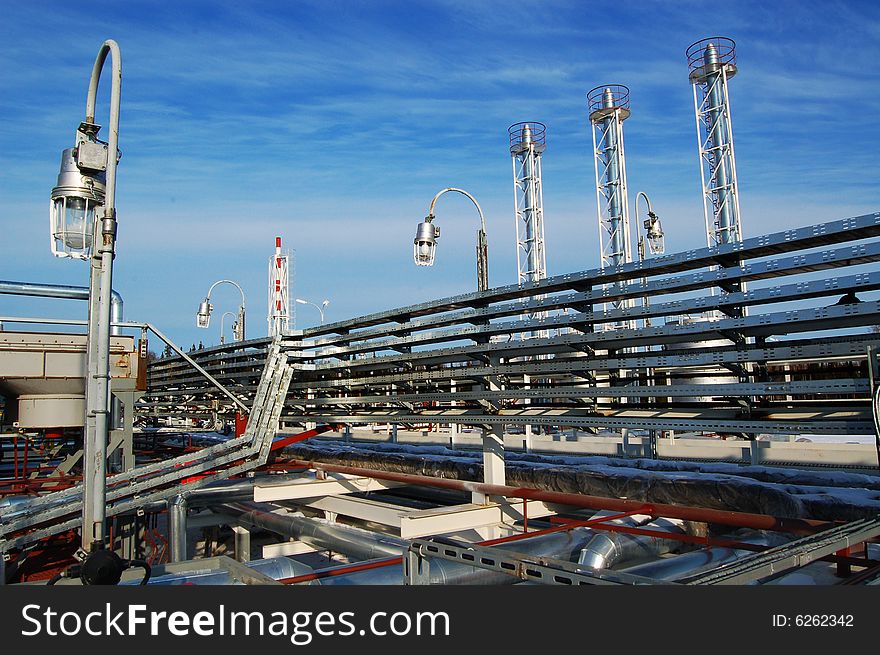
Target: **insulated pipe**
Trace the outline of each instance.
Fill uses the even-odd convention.
[[[241,585],[246,583],[236,578],[228,570],[204,569],[185,572],[175,572],[151,577],[148,584],[153,585]],[[313,571],[312,567],[287,557],[278,556],[244,563],[244,566],[270,578],[277,580],[298,575],[304,575]],[[119,586],[136,585],[140,584],[138,580],[121,582]],[[193,565],[198,566],[199,562],[194,560]]]
[[[222,510],[236,517],[241,523],[265,529],[297,539],[322,550],[332,550],[362,560],[402,556],[408,550],[409,542],[393,536],[294,515],[281,515],[262,511],[249,504],[223,504]],[[571,530],[521,539],[512,549],[521,554],[536,555],[572,561],[595,533],[585,528],[576,528]],[[433,558],[430,563],[430,584],[468,584],[483,585],[512,583],[518,580],[507,574]],[[325,585],[398,585],[403,583],[403,574],[398,566],[391,565],[322,578],[313,583]],[[329,569],[345,570],[349,565]],[[499,548],[511,548],[505,544],[498,544]]]
[[[697,507],[683,506],[551,491],[524,487],[516,487],[463,480],[434,477],[328,464],[322,462],[292,459],[287,464],[333,472],[343,473],[416,485],[422,485],[480,493],[486,495],[514,497],[598,510],[603,509],[626,512],[637,511],[655,516],[765,530],[787,531],[797,534],[813,534],[828,526],[827,522],[808,519],[786,518],[767,515]]]
[[[176,496],[173,500],[169,501],[168,508],[168,524],[169,558],[169,562],[179,562],[187,560],[187,545],[186,540],[188,503],[186,494],[182,493]]]
[[[263,511],[251,504],[234,503],[221,505],[222,511],[236,517],[239,523],[273,532],[302,541],[320,550],[332,550],[360,560],[372,559],[380,557],[398,556],[408,548],[408,542],[400,538],[380,533],[376,533],[348,526],[312,519],[299,515],[284,515]]]
[[[181,492],[168,502],[169,558],[171,562],[178,562],[187,560],[187,514],[190,507],[202,506],[214,503],[253,499],[254,486],[265,479],[253,478],[242,481],[227,481],[199,489]],[[291,480],[300,476],[272,476],[272,482],[279,482],[285,480]]]
[[[613,520],[608,523],[637,527],[656,528],[659,536],[634,535],[617,532],[597,534],[580,553],[578,563],[597,569],[606,569],[625,562],[648,558],[652,558],[681,549],[682,543],[678,540],[661,538],[662,532],[684,533],[680,522],[663,519],[648,523],[634,516]]]
[[[753,552],[723,547],[716,547],[696,551],[652,562],[645,563],[630,567],[619,569],[623,573],[638,575],[654,579],[671,581],[685,576],[699,573],[726,564]]]
[[[576,528],[571,530],[521,539],[514,545],[498,544],[497,549],[508,549],[519,554],[546,557],[568,561],[572,561],[581,549],[595,534],[589,528]],[[519,582],[518,578],[508,574],[475,567],[461,563],[432,558],[429,565],[429,584],[454,585],[488,585],[511,584]],[[368,565],[373,562],[362,562],[358,565],[343,565],[314,571],[321,576],[310,584],[331,585],[403,585],[403,572],[400,565],[390,565],[346,572],[349,568],[356,568],[360,565]]]
[[[65,299],[88,300],[89,292],[88,287],[20,282],[0,280],[0,294],[60,298]],[[111,291],[111,319],[113,323],[121,323],[124,319],[124,304],[122,296],[117,291]],[[112,326],[112,335],[120,334],[119,326]]]
[[[671,581],[697,574],[710,569],[729,563],[754,552],[749,550],[724,547],[712,547],[676,556],[621,569],[621,572],[662,580]],[[745,543],[767,546],[778,543],[778,540],[771,540],[765,535],[744,540]]]

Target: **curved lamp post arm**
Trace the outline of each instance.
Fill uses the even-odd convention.
[[[237,332],[235,336],[236,340],[243,341],[245,338],[245,295],[241,286],[232,280],[225,279],[221,279],[212,284],[205,298],[200,304],[197,314],[197,326],[201,328],[209,327],[210,317],[213,307],[210,302],[211,294],[216,287],[221,284],[229,284],[235,286],[239,291],[241,295],[241,303],[238,314]]]
[[[638,216],[638,203],[640,198],[644,198],[649,214],[653,213],[652,204],[649,198],[645,192],[639,191],[636,197],[636,216]]]
[[[228,315],[232,316],[234,319],[237,318],[237,314],[231,311],[227,311],[222,314],[221,318],[220,333],[220,343],[223,344],[224,342],[224,329],[225,317]]]
[[[486,233],[486,224],[482,210],[478,202],[471,194],[464,190],[457,188],[445,188],[435,195],[430,205],[428,216],[429,220],[433,220],[434,216],[434,208],[439,197],[448,192],[455,192],[464,195],[472,201],[478,211],[481,223],[481,229],[484,234]]]
[[[463,189],[450,187],[442,190],[435,195],[431,202],[426,222],[431,223],[434,218],[434,208],[437,201],[442,195],[448,192],[455,192],[465,196],[470,199],[475,206],[478,212],[481,226],[478,235],[478,240],[476,249],[477,253],[477,265],[478,287],[478,291],[486,291],[489,287],[488,276],[488,251],[486,225],[484,215],[480,206],[476,199],[469,193]]]
[[[214,282],[210,287],[206,297],[209,301],[211,294],[216,286],[225,283],[230,284],[236,287],[240,292],[242,301],[241,305],[244,309],[245,305],[245,295],[240,285],[231,280],[224,279]]]
[[[313,302],[300,298],[296,298],[295,301],[296,303],[301,304],[310,305],[314,307],[319,311],[320,315],[321,324],[323,325],[325,319],[324,310],[330,303],[330,300],[325,299],[320,306]]]
[[[107,55],[111,53],[112,76],[111,85],[110,118],[106,175],[105,215],[109,212],[115,212],[115,182],[116,176],[119,130],[121,87],[121,56],[118,44],[113,40],[106,40],[102,45],[95,62],[91,76],[88,94],[86,113],[86,122],[93,124],[95,119],[95,108],[99,81]]]
[[[644,239],[641,233],[641,223],[638,210],[640,197],[644,199],[650,214],[652,211],[651,201],[645,192],[639,191],[635,200],[635,209],[637,240],[637,246],[639,261],[643,261],[646,255],[645,248]]]

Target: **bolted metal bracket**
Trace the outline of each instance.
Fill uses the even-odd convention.
[[[428,558],[422,557],[421,552],[421,548],[413,543],[408,550],[404,562],[404,585],[426,585],[430,584],[430,563]]]

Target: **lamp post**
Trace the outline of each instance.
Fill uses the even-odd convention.
[[[222,314],[221,319],[220,334],[220,338],[219,342],[221,345],[225,343],[224,334],[224,327],[225,317],[228,315],[236,319],[237,314],[231,311],[227,311]],[[237,333],[237,323],[233,321],[233,332],[234,340]]]
[[[245,338],[245,295],[240,285],[230,280],[223,279],[217,281],[212,284],[205,298],[200,304],[197,312],[196,323],[197,327],[206,329],[209,327],[211,314],[213,310],[213,306],[210,301],[211,294],[216,286],[223,284],[229,284],[235,286],[239,291],[241,295],[241,303],[238,313],[238,319],[233,327],[233,336],[235,341],[243,341]],[[222,335],[222,324],[221,326],[221,337]]]
[[[299,304],[308,305],[314,306],[319,311],[321,324],[323,325],[324,321],[324,310],[331,302],[327,299],[323,300],[320,306],[315,303],[300,298],[296,298],[295,302]]]
[[[435,204],[440,196],[448,192],[460,193],[470,199],[476,207],[479,214],[481,226],[477,236],[477,268],[478,290],[483,292],[489,288],[488,275],[488,251],[485,219],[482,210],[474,197],[466,191],[456,188],[445,188],[435,195],[430,205],[429,212],[425,220],[418,225],[413,249],[414,261],[417,266],[432,266],[434,262],[436,249],[436,241],[440,236],[440,228],[433,224]]]
[[[653,255],[663,254],[665,250],[665,239],[659,217],[653,210],[651,202],[646,193],[641,191],[636,195],[635,209],[637,236],[637,249],[640,263],[646,259],[646,236],[649,251]],[[646,232],[645,237],[641,233],[638,217],[639,198],[644,198],[647,209],[647,217],[642,224]],[[652,428],[649,432],[649,440],[652,453],[656,456],[657,448],[657,431]],[[648,367],[644,370],[646,384],[654,384],[654,368]],[[651,318],[646,316],[643,321],[645,327],[651,327]],[[649,304],[649,298],[646,294],[643,298],[643,307],[647,308]],[[657,402],[656,398],[647,398],[647,404],[652,404]],[[646,352],[652,350],[652,346],[648,345],[644,347]],[[643,285],[647,284],[647,278],[643,276],[642,281]]]
[[[121,57],[117,42],[107,39],[101,46],[91,73],[85,119],[78,127],[74,147],[63,150],[58,183],[51,193],[50,208],[51,247],[54,255],[90,261],[89,308],[86,365],[86,406],[85,421],[81,551],[78,556],[82,559],[104,547],[106,508],[106,453],[110,424],[110,350],[112,273],[117,228],[115,198],[121,89]],[[105,143],[96,138],[101,127],[95,123],[95,109],[99,80],[108,54],[111,58],[112,72],[108,139]]]
[[[638,216],[638,202],[640,198],[644,198],[647,208],[647,217],[643,224],[645,231],[646,229],[647,242],[650,253],[654,255],[665,253],[664,235],[659,218],[653,211],[651,202],[646,193],[640,191],[636,197],[636,216]],[[646,255],[645,250],[645,238],[641,234],[638,220],[636,221],[639,259],[643,261]]]

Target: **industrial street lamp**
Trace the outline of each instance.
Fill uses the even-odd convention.
[[[96,58],[90,78],[85,119],[77,128],[74,147],[63,150],[57,185],[51,191],[50,210],[51,249],[56,256],[90,261],[89,306],[86,366],[86,410],[85,415],[81,551],[80,560],[103,549],[106,513],[106,461],[110,424],[110,356],[112,273],[117,228],[115,200],[121,89],[121,57],[117,42],[108,39],[102,45]],[[111,57],[112,73],[109,118],[110,123],[107,143],[97,137],[101,127],[95,123],[95,108],[99,81],[108,53]]]
[[[653,211],[651,202],[646,193],[640,191],[636,197],[635,208],[637,235],[637,249],[640,263],[646,259],[646,238],[649,251],[653,255],[663,254],[665,250],[665,240],[659,217]],[[647,237],[641,235],[638,218],[638,206],[640,198],[644,198],[647,209],[647,217],[643,224]],[[646,294],[642,300],[644,307],[648,307],[650,302],[649,298]],[[647,316],[644,321],[646,327],[651,326],[651,319]],[[643,285],[647,283],[647,278],[642,278]]]
[[[327,299],[323,300],[320,306],[315,303],[300,298],[296,298],[295,303],[314,306],[319,311],[321,324],[323,325],[324,321],[324,310],[331,302]]]
[[[235,286],[239,291],[241,295],[241,304],[239,308],[237,321],[233,325],[233,337],[235,341],[243,341],[245,338],[245,295],[240,285],[230,280],[223,279],[217,281],[212,284],[205,298],[200,304],[197,312],[196,321],[197,328],[209,328],[211,314],[213,310],[213,306],[210,301],[211,295],[215,287],[221,284],[229,284]],[[222,324],[221,326],[221,338],[222,336]]]
[[[233,319],[237,318],[237,314],[235,312],[227,311],[221,315],[220,338],[219,342],[221,345],[225,343],[224,334],[224,325],[226,315],[234,317]],[[238,325],[235,320],[232,327],[233,331],[233,339],[237,341],[237,329]]]
[[[652,255],[663,254],[665,251],[664,234],[661,226],[659,217],[653,212],[651,201],[645,193],[640,191],[636,198],[636,216],[638,216],[638,204],[639,198],[644,198],[647,208],[647,217],[643,224],[646,233],[648,249]],[[645,250],[645,237],[641,236],[639,228],[639,223],[637,219],[636,223],[638,236],[638,250],[640,261],[644,260],[646,255]]]
[[[488,275],[488,251],[485,219],[482,210],[474,197],[466,191],[456,188],[445,188],[435,195],[430,205],[429,212],[424,221],[418,224],[413,249],[414,263],[419,266],[430,266],[434,264],[436,249],[436,241],[440,236],[440,228],[433,224],[435,204],[440,196],[448,192],[457,192],[469,198],[477,208],[481,224],[477,237],[477,265],[478,291],[484,291],[489,288]]]

